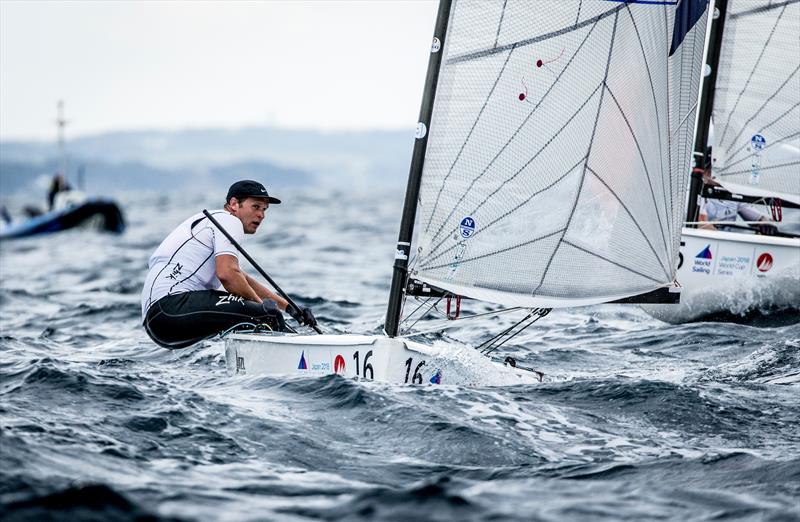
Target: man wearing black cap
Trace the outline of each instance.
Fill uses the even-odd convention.
[[[279,331],[288,331],[280,310],[284,310],[302,324],[313,326],[317,323],[309,308],[296,309],[285,300],[243,272],[239,266],[238,251],[229,239],[201,212],[182,222],[159,246],[149,259],[149,271],[142,291],[142,311],[145,330],[153,341],[166,348],[182,348],[216,335],[241,324],[256,325]],[[229,189],[224,209],[210,212],[224,229],[238,242],[242,241],[245,234],[254,234],[263,220],[270,205],[280,204],[280,200],[270,196],[263,184],[250,180],[235,182]]]

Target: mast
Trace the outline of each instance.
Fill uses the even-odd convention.
[[[707,146],[713,108],[717,75],[724,25],[726,15],[728,0],[716,0],[710,31],[706,67],[710,68],[710,72],[703,83],[699,109],[698,131],[696,135],[694,149],[694,168],[704,169],[710,162],[709,151]],[[698,206],[697,200],[702,191],[703,181],[701,172],[691,172],[690,187],[686,218],[689,223],[697,221]]]
[[[65,148],[65,143],[64,130],[67,123],[64,117],[64,104],[63,100],[59,100],[57,104],[57,118],[56,122],[57,126],[57,137],[59,152],[59,174],[63,175],[66,179],[67,171],[67,162]]]
[[[403,296],[405,289],[410,248],[427,145],[427,136],[433,109],[441,61],[450,14],[452,0],[440,0],[429,61],[417,128],[416,138],[412,157],[395,257],[394,268],[384,329],[389,338],[398,335]]]

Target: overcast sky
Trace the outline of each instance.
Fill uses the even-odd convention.
[[[113,130],[144,129],[170,129],[264,125],[327,129],[413,128],[417,118],[437,6],[435,0],[188,2],[184,1],[30,1],[0,0],[0,139],[54,139],[57,99],[65,100],[69,137]]]

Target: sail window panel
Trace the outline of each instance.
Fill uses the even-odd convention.
[[[536,294],[543,299],[550,297],[556,302],[579,296],[585,299],[611,297],[618,298],[645,293],[661,285],[659,279],[654,280],[641,272],[635,262],[629,262],[621,265],[567,243],[562,242],[544,281]],[[575,277],[575,274],[591,274],[591,278],[587,277]]]
[[[770,195],[796,202],[800,200],[800,84],[800,2],[753,6],[752,2],[730,1],[726,18],[716,88],[713,115],[715,123],[714,174],[725,187],[746,195]],[[756,134],[764,139],[759,148],[750,143]]]
[[[649,238],[626,208],[600,179],[590,171],[585,177],[579,200],[563,240],[619,264],[621,270],[626,271],[623,267],[629,265],[650,278],[668,284],[672,279],[666,263],[657,256],[657,237]]]

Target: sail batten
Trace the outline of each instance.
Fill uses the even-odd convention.
[[[674,278],[684,190],[689,153],[699,82],[706,13],[692,26],[676,22],[676,4],[659,4],[569,0],[547,3],[546,9],[532,10],[527,0],[456,0],[451,10],[419,194],[416,259],[410,273],[416,278],[460,295],[516,306],[565,306],[605,302],[644,293],[669,285]],[[672,42],[680,43],[670,57]]]

